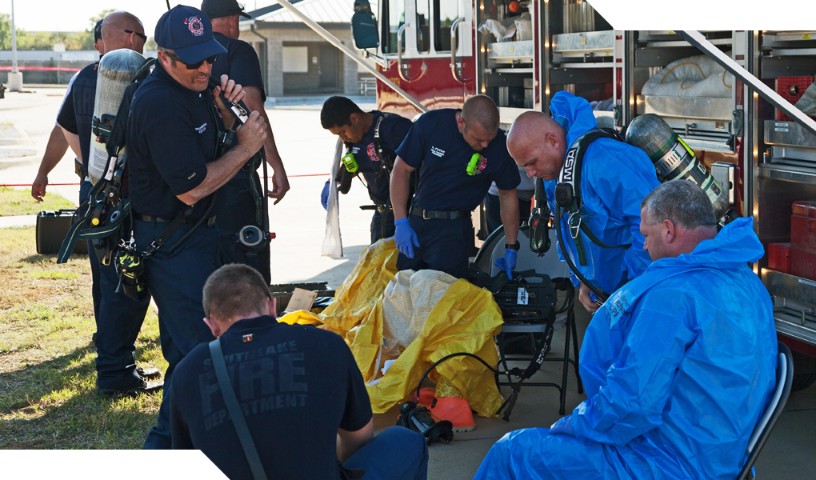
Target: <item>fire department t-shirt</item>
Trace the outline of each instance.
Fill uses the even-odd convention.
[[[472,210],[482,202],[493,180],[500,190],[516,189],[520,181],[517,166],[507,151],[505,134],[501,130],[485,149],[481,150],[474,176],[467,175],[466,168],[473,154],[477,152],[469,146],[459,132],[455,116],[457,109],[443,109],[426,112],[415,123],[396,153],[410,166],[418,170],[418,183],[413,206],[429,210]]]
[[[338,428],[354,432],[365,426],[373,416],[362,376],[348,347],[339,335],[315,327],[278,323],[272,316],[237,321],[220,338],[229,377],[267,474],[274,479],[339,479],[336,455],[336,436]],[[170,391],[172,448],[200,449],[231,479],[253,478],[219,388],[207,344],[199,344],[176,366]]]
[[[160,64],[156,63],[155,69],[136,91],[132,104],[127,134],[130,199],[135,213],[165,218],[169,220],[188,207],[178,199],[177,195],[190,191],[203,181],[207,172],[205,163],[216,160],[218,123],[210,90],[195,92],[180,85],[165,72]],[[201,218],[210,201],[197,202],[191,219]]]
[[[389,175],[382,168],[384,160],[377,150],[374,135],[377,123],[381,117],[379,141],[384,155],[388,156],[392,165],[396,157],[396,150],[412,127],[412,121],[395,114],[384,115],[381,111],[373,111],[374,118],[371,127],[360,141],[350,146],[349,151],[354,155],[360,171],[363,175],[368,185],[369,195],[373,202],[384,204],[389,200]]]

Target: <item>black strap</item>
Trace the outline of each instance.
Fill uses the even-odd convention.
[[[192,213],[194,207],[189,207],[178,214],[162,232],[150,245],[146,251],[141,254],[146,258],[158,251],[170,237],[181,225],[186,223],[186,217]],[[212,195],[210,203],[204,213],[189,230],[176,241],[171,247],[166,249],[168,255],[172,255],[198,228],[204,221],[209,219],[216,201],[217,192]]]
[[[567,214],[577,216],[582,206],[582,200],[580,188],[582,165],[582,160],[586,150],[593,141],[599,138],[608,138],[621,141],[620,135],[615,129],[592,129],[585,133],[575,140],[566,155],[563,167],[559,176],[559,188],[563,188],[567,184],[572,194],[568,196],[570,205],[561,204],[559,206],[565,209]],[[594,243],[602,248],[629,248],[631,244],[608,245],[601,241],[579,218],[578,228]],[[575,239],[580,256],[584,256],[582,248]],[[562,221],[559,216],[557,222]],[[583,266],[585,261],[580,261]]]
[[[75,244],[79,238],[78,234],[80,228],[87,225],[90,218],[90,204],[86,202],[79,206],[75,213],[70,226],[61,244],[56,261],[57,264],[65,263],[74,251]]]
[[[556,217],[558,222],[556,225],[556,230],[557,242],[561,250],[562,256],[573,274],[583,283],[594,292],[600,301],[604,301],[610,296],[593,283],[587,280],[586,278],[576,266],[572,260],[564,242],[560,220],[562,213],[560,205],[556,205]],[[583,250],[580,236],[574,240],[579,256],[583,256]],[[586,264],[585,256],[578,260],[582,261],[582,265]]]
[[[569,211],[575,211],[580,209],[582,205],[582,201],[580,191],[580,183],[583,157],[586,150],[593,141],[599,138],[609,138],[621,141],[619,133],[613,129],[593,129],[586,132],[573,142],[566,154],[564,163],[559,176],[559,184],[568,184],[572,186],[573,198],[572,205],[561,205]]]
[[[126,134],[131,102],[135,92],[150,72],[152,67],[157,62],[155,58],[150,57],[145,60],[136,73],[130,85],[126,88],[119,106],[115,120],[111,130],[110,136],[106,143],[106,150],[109,156],[108,162],[110,162],[112,157],[114,162],[119,153],[126,143]]]
[[[266,480],[267,478],[250,432],[247,425],[229,378],[219,339],[215,339],[209,343],[209,350],[221,392],[248,463],[254,479],[259,480]]]
[[[448,220],[453,220],[463,218],[470,218],[472,212],[463,210],[428,210],[415,207],[411,207],[410,214],[424,219],[425,220],[435,219]]]
[[[529,240],[530,250],[540,256],[547,252],[550,248],[549,225],[550,210],[546,200],[546,195],[544,185],[542,179],[536,179],[534,185],[534,206],[531,212],[528,220],[529,232]]]
[[[248,162],[250,173],[248,176],[249,186],[249,190],[253,197],[256,204],[256,223],[265,233],[269,233],[268,204],[268,174],[265,148],[263,146]],[[235,119],[238,124],[243,125],[248,117],[249,113],[248,109],[243,101],[236,102],[230,102],[222,93],[222,99],[229,108]],[[257,192],[253,180],[257,168],[253,169],[256,156],[260,156],[260,160],[263,166],[263,192]],[[209,88],[212,89],[219,84],[217,79],[210,77]],[[224,59],[229,62],[229,54]],[[229,63],[226,69],[229,72]]]
[[[131,102],[135,92],[150,72],[157,59],[148,57],[142,64],[123,94],[109,137],[106,142],[106,150],[108,157],[103,175],[94,185],[87,201],[80,207],[81,213],[76,215],[68,232],[62,243],[57,258],[57,263],[65,263],[73,252],[75,244],[78,239],[94,239],[105,238],[117,231],[119,224],[112,228],[99,229],[89,226],[90,221],[103,202],[116,203],[121,200],[119,191],[121,184],[115,185],[115,191],[111,191],[111,182],[115,176],[120,181],[124,181],[126,164],[125,157],[119,159],[119,155],[126,142],[126,134]],[[122,206],[121,211],[124,215],[129,212],[129,204]],[[114,175],[114,169],[121,171],[118,176]],[[109,209],[114,206],[108,205]]]
[[[385,150],[382,145],[381,138],[381,130],[380,130],[382,122],[388,117],[395,115],[395,114],[384,112],[378,112],[381,114],[376,120],[373,138],[377,152],[382,162],[382,166],[386,169],[389,174],[393,168],[394,159],[390,155],[386,155]]]

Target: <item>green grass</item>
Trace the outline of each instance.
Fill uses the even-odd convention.
[[[4,285],[0,292],[0,449],[141,449],[148,428],[153,425],[161,399],[159,394],[117,399],[97,396],[95,389],[95,351],[91,340],[95,327],[92,308],[90,271],[87,256],[74,256],[66,264],[56,265],[54,256],[36,254],[33,227],[0,229],[0,277]],[[137,345],[137,359],[141,365],[153,365],[163,370],[166,366],[160,351],[157,318],[151,307],[143,326]]]
[[[76,208],[75,204],[59,194],[52,192],[47,193],[42,202],[37,202],[30,194],[30,190],[7,188],[9,187],[0,187],[0,216],[7,216],[37,214],[39,212],[45,210],[50,210],[69,209]]]

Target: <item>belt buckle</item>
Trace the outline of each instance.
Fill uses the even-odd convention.
[[[422,212],[422,219],[424,220],[428,220],[432,218],[429,215],[429,214],[428,210],[423,209]]]

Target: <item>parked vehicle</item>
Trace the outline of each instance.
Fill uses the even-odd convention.
[[[379,0],[376,11],[369,11],[367,0],[356,0],[353,24],[358,58],[375,59],[378,108],[412,117],[424,109],[459,107],[469,95],[486,94],[498,104],[504,128],[525,110],[546,111],[552,94],[564,89],[591,101],[600,124],[623,130],[638,114],[658,114],[677,132],[727,191],[730,206],[737,212],[754,217],[756,230],[768,253],[755,267],[774,299],[778,336],[793,349],[797,361],[794,388],[804,388],[816,380],[816,200],[816,167],[816,122],[790,103],[799,101],[810,86],[810,115],[816,114],[816,88],[813,84],[816,61],[816,32],[734,31],[616,31],[584,0],[571,2],[499,0]]]

